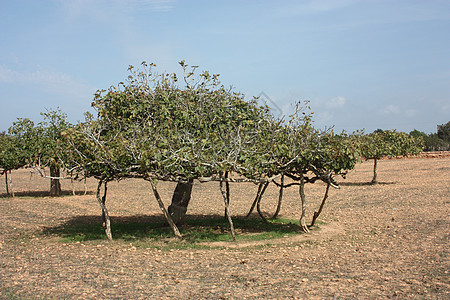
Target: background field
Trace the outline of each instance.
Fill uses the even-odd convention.
[[[320,219],[323,223],[310,234],[291,235],[274,240],[254,242],[245,241],[237,243],[227,242],[192,245],[166,238],[161,241],[151,241],[129,235],[111,242],[97,238],[73,242],[63,237],[60,228],[83,225],[89,228],[101,222],[99,206],[93,194],[96,186],[95,180],[87,180],[89,194],[81,195],[84,190],[83,183],[76,183],[77,196],[71,196],[71,182],[61,182],[66,195],[58,198],[45,197],[49,187],[49,181],[30,174],[29,169],[12,172],[17,198],[6,198],[4,184],[0,185],[0,298],[5,299],[117,298],[238,299],[274,298],[278,299],[315,298],[389,298],[450,299],[450,213],[450,156],[430,156],[430,158],[383,160],[379,162],[379,184],[374,186],[365,184],[372,179],[372,162],[366,162],[357,166],[345,180],[339,179],[342,185],[341,190],[331,190],[327,205]],[[162,222],[160,210],[152,194],[148,183],[140,180],[125,180],[109,184],[107,205],[112,217],[114,235],[116,226],[128,222]],[[195,219],[205,215],[223,216],[224,207],[217,183],[195,184],[188,213]],[[231,184],[231,212],[234,217],[245,215],[250,207],[258,187],[252,184]],[[286,190],[281,216],[290,219],[298,219],[301,211],[296,187]],[[325,186],[319,183],[307,186],[308,215],[310,220],[314,209],[319,205]],[[271,184],[263,199],[262,208],[268,215],[274,213],[278,192]],[[168,204],[175,184],[161,182],[159,186],[163,200]]]

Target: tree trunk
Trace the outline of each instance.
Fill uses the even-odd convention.
[[[315,222],[320,215],[325,204],[326,200],[327,199],[330,186],[330,183],[327,183],[326,191],[323,199],[318,211],[316,212],[314,212],[313,218],[310,226],[308,227],[310,227],[314,226]]]
[[[376,159],[374,159],[374,165],[373,174],[373,178],[371,182],[371,184],[376,184],[377,182],[377,164],[378,160]]]
[[[12,196],[14,199],[15,195],[12,186],[12,179],[11,170],[4,172],[5,176],[6,192],[7,196],[10,197]],[[8,173],[9,171],[9,175],[8,177]]]
[[[75,196],[76,194],[75,185],[73,177],[73,172],[70,172],[70,176],[72,191],[72,195]]]
[[[101,199],[102,202],[104,207],[106,208],[106,203],[107,187],[107,183],[105,180],[104,185],[104,193],[102,198]],[[105,211],[102,211],[102,217],[103,225],[106,229],[107,220]]]
[[[189,203],[191,198],[191,194],[193,186],[193,180],[190,180],[186,183],[179,182],[176,187],[174,191],[171,204],[168,208],[168,212],[170,215],[174,223],[178,224],[182,223],[186,215],[187,209]]]
[[[300,183],[299,192],[301,200],[302,208],[301,216],[299,222],[300,220],[300,226],[301,226],[303,231],[307,233],[309,232],[308,226],[306,224],[306,197],[304,192],[304,188],[305,182],[303,174],[300,174]]]
[[[60,175],[60,171],[59,167],[51,166],[50,169],[50,175],[51,179],[50,184],[50,196],[54,197],[56,196],[60,196],[61,194],[61,187],[59,179]]]
[[[230,189],[229,182],[227,181],[225,182],[226,192],[226,197],[228,204],[229,207],[230,199]],[[227,211],[226,207],[225,210],[224,214],[225,218],[228,218]],[[227,172],[229,171],[225,172],[225,178],[228,179],[229,172]]]
[[[9,182],[10,192],[13,198],[15,198],[15,192],[14,194],[13,184],[11,170],[9,172]]]
[[[76,194],[75,188],[75,184],[72,178],[71,179],[71,183],[72,191],[72,195],[75,196]]]
[[[284,186],[284,174],[282,174],[281,179],[281,184],[279,193],[279,197],[277,207],[275,212],[273,216],[272,215],[272,219],[276,219],[278,216],[281,209],[282,200],[283,196]]]
[[[9,189],[8,178],[8,174],[7,172],[9,171],[5,171],[4,173],[5,175],[5,179],[6,193],[8,197],[10,196]]]
[[[101,199],[100,194],[101,187],[104,181],[100,180],[99,179],[99,183],[97,189],[96,197],[102,209],[102,219],[104,222],[105,232],[107,236],[108,240],[112,240],[111,225],[109,214],[107,209],[105,205],[106,199],[106,181],[105,184],[105,192],[103,197]]]

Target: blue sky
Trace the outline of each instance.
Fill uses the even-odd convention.
[[[83,119],[83,112],[89,111],[94,91],[108,87],[126,79],[128,65],[139,65],[142,60],[156,63],[159,72],[179,72],[178,61],[185,59],[189,65],[199,65],[200,69],[221,74],[221,80],[227,86],[231,85],[250,98],[264,93],[275,108],[280,108],[287,116],[292,110],[292,104],[300,100],[309,100],[314,114],[315,127],[321,128],[334,126],[337,131],[363,129],[368,133],[376,129],[395,129],[408,132],[415,129],[428,133],[436,132],[436,125],[450,121],[450,1],[446,0],[385,0],[224,1],[138,0],[123,1],[105,0],[42,0],[38,1],[0,0],[0,131],[6,130],[17,117],[27,117],[37,122],[41,121],[40,112],[58,107],[67,113],[71,122]]]

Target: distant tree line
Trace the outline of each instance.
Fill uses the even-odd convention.
[[[437,127],[437,133],[431,133],[427,135],[426,133],[419,131],[415,129],[409,133],[410,136],[415,137],[422,138],[424,142],[424,151],[450,151],[450,121],[445,124],[439,125]]]

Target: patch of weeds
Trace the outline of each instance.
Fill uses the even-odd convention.
[[[449,252],[445,250],[438,253],[438,254],[440,258],[447,258],[449,256]]]
[[[0,299],[16,300],[35,299],[40,299],[35,296],[32,298],[28,297],[24,297],[20,295],[20,293],[17,289],[10,287],[0,287]]]
[[[248,219],[242,218],[234,218],[233,223],[235,228],[237,241],[252,241],[279,238],[300,233],[300,228],[298,222],[287,219],[282,219],[270,220],[266,223],[261,218],[252,218]],[[224,217],[205,217],[203,218],[191,218],[187,219],[185,224],[181,228],[182,233],[186,241],[194,243],[202,242],[227,241],[232,241],[231,233],[228,222]]]
[[[47,228],[43,230],[44,235],[53,235],[62,237],[62,242],[80,242],[92,240],[105,240],[106,238],[105,232],[101,224],[80,224],[76,225],[62,225],[57,227]]]
[[[319,220],[316,220],[315,225],[312,227],[321,227],[318,225],[326,225],[327,223],[323,221]]]
[[[198,244],[205,242],[232,241],[232,237],[229,224],[227,220],[221,216],[188,216],[183,224],[178,226],[180,231],[183,236],[181,240],[174,238],[172,230],[167,226],[162,218],[152,222],[144,221],[139,222],[135,221],[112,220],[111,227],[114,240],[132,242],[138,247],[175,248],[205,248],[205,246]],[[299,234],[301,231],[298,221],[287,219],[277,219],[266,222],[259,218],[234,218],[233,223],[235,228],[237,241],[248,241],[267,240],[285,237],[292,235]],[[100,240],[107,240],[104,229],[97,219],[96,221],[91,220],[88,222],[68,222],[59,226],[45,229],[43,234],[48,235],[58,236],[62,238],[61,242],[80,242]]]
[[[160,224],[148,223],[132,223],[126,222],[124,223],[111,223],[111,229],[113,234],[113,238],[117,240],[129,241],[133,241],[146,238],[157,239],[162,239],[169,238],[173,236],[171,229]],[[49,235],[54,235],[62,237],[62,242],[79,242],[99,240],[105,240],[107,239],[104,228],[101,224],[97,224],[65,224],[61,226],[51,228],[47,228],[44,230],[44,234]]]

